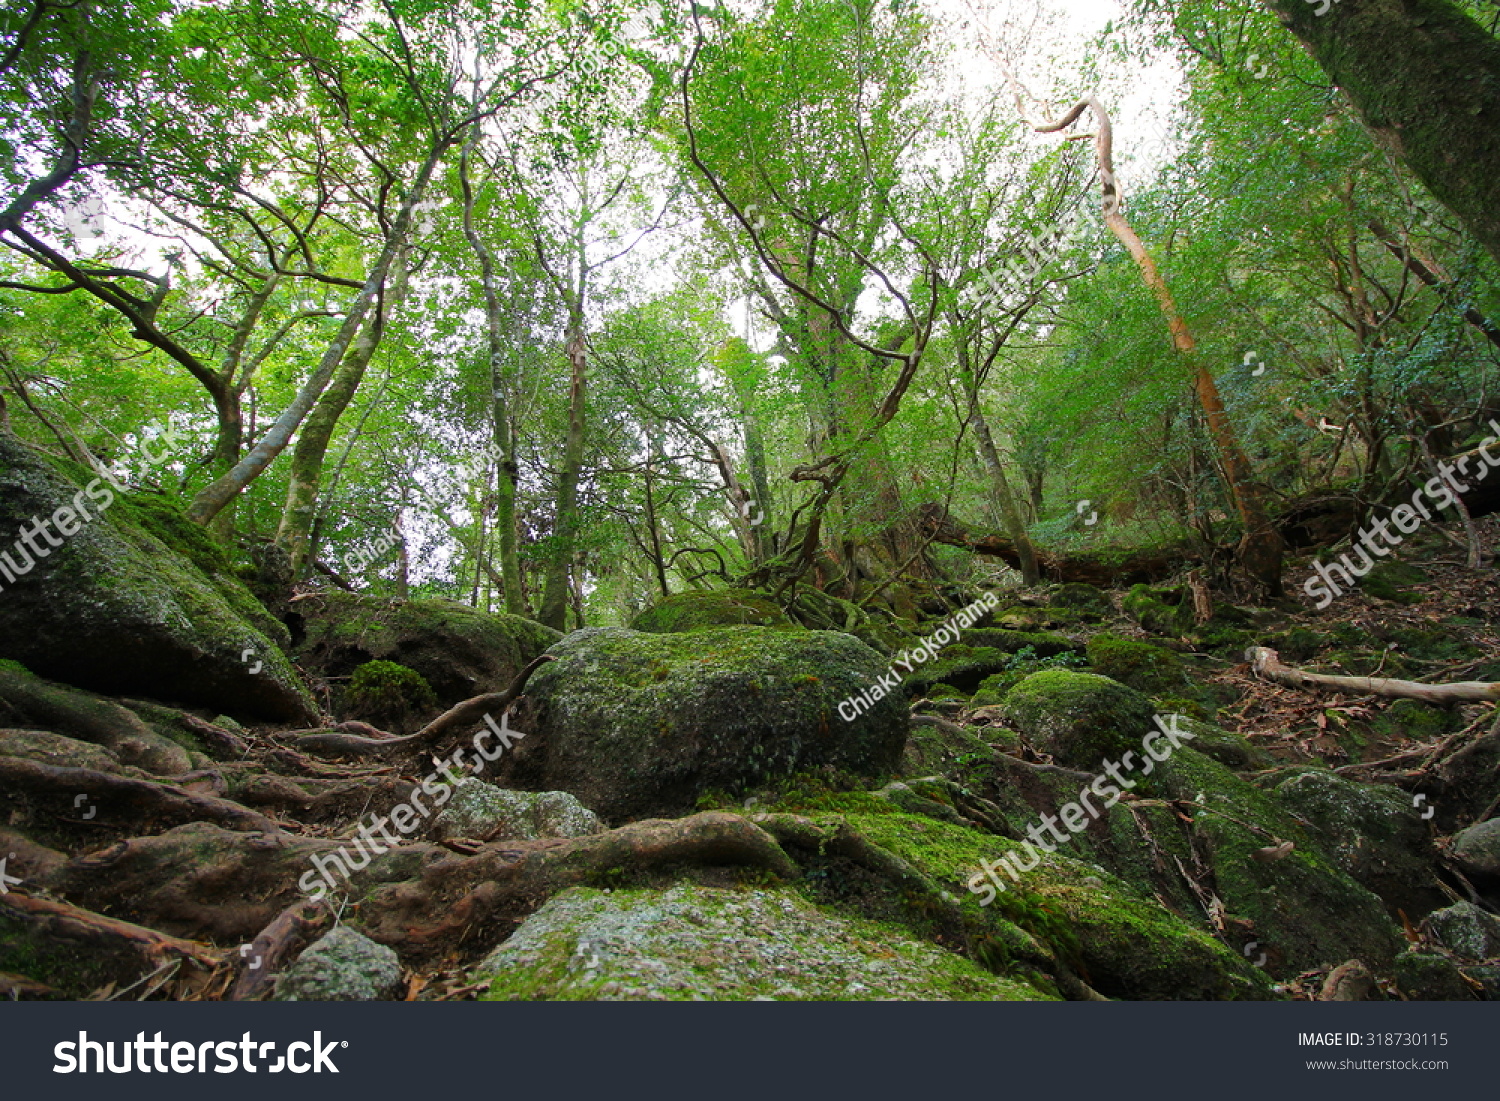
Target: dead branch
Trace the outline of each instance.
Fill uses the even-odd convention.
[[[1386,698],[1402,698],[1443,705],[1466,701],[1500,702],[1500,682],[1460,682],[1443,685],[1432,685],[1398,679],[1342,676],[1311,673],[1291,668],[1281,663],[1277,650],[1265,647],[1250,647],[1245,655],[1254,673],[1268,680],[1291,688],[1328,690],[1380,696]]]

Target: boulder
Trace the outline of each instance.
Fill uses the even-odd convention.
[[[520,616],[488,613],[445,599],[399,601],[342,592],[325,592],[296,597],[289,619],[297,642],[293,653],[302,664],[328,677],[349,677],[357,667],[377,660],[396,663],[421,674],[444,708],[479,694],[504,690],[525,666],[563,636],[560,632]]]
[[[1463,901],[1429,914],[1422,924],[1421,930],[1429,940],[1465,959],[1476,961],[1500,957],[1500,919],[1467,901]]]
[[[1465,874],[1488,880],[1500,879],[1500,819],[1490,819],[1462,830],[1454,836],[1449,855]]]
[[[675,633],[722,626],[745,625],[791,628],[797,627],[782,609],[765,594],[746,589],[688,591],[667,596],[649,609],[636,616],[630,623],[630,629],[652,633]]]
[[[15,577],[0,573],[0,657],[18,660],[35,674],[109,694],[149,695],[271,720],[310,721],[316,710],[281,650],[287,632],[237,579],[219,546],[164,498],[147,494],[127,495],[80,467],[35,453],[8,432],[0,431],[0,560]],[[31,537],[34,554],[18,536],[23,528],[33,534],[41,521],[49,526]],[[52,530],[56,546],[43,537]]]
[[[1318,829],[1323,848],[1341,869],[1382,899],[1393,914],[1399,909],[1413,920],[1441,905],[1446,898],[1432,873],[1437,856],[1428,826],[1412,806],[1410,796],[1394,787],[1356,783],[1324,769],[1308,769],[1285,780],[1274,790],[1278,803]]]
[[[1454,1001],[1477,1000],[1477,995],[1455,963],[1446,956],[1432,952],[1425,952],[1414,948],[1403,952],[1395,961],[1393,969],[1396,985],[1405,999],[1415,1001]]]
[[[859,640],[841,633],[740,626],[670,634],[650,634],[619,628],[594,628],[575,632],[547,652],[556,659],[542,666],[527,685],[528,706],[514,725],[529,732],[525,743],[498,763],[497,779],[507,786],[571,792],[608,821],[667,815],[691,808],[701,794],[713,790],[735,793],[776,776],[825,767],[872,778],[893,772],[899,763],[910,719],[900,687],[887,691],[866,710],[848,703],[891,673],[883,658]]]
[[[998,875],[1008,888],[997,894],[986,885],[981,867],[1023,849],[1017,842],[971,828],[904,813],[863,813],[858,808],[821,820],[846,822],[868,840],[900,858],[959,901],[972,940],[995,947],[1029,940],[1054,962],[1043,969],[1056,974],[1055,961],[1068,961],[1100,995],[1125,999],[1223,1000],[1268,998],[1271,981],[1240,954],[1107,871],[1063,853],[1038,853],[1040,860],[1015,883],[1002,867]],[[994,898],[986,905],[982,900],[987,890]],[[1001,951],[1001,960],[1015,954]]]
[[[457,786],[450,800],[434,819],[431,829],[433,838],[440,840],[450,838],[516,839],[529,840],[580,837],[603,831],[605,827],[596,815],[569,793],[557,791],[536,793],[505,790],[471,778]]]
[[[1139,752],[1142,738],[1153,729],[1154,705],[1139,692],[1100,675],[1053,669],[1032,674],[1010,690],[1002,703],[1002,713],[1038,750],[1052,755],[1060,765],[1093,772],[1101,768],[1106,759],[1116,759],[1131,748]]]
[[[828,916],[791,891],[718,889],[679,881],[667,891],[572,888],[551,899],[480,965],[475,978],[492,983],[487,1000],[858,1000],[985,1001],[1050,1000],[1026,984],[994,976],[970,961],[893,929],[862,920]]]
[[[368,1001],[394,999],[401,990],[401,964],[394,951],[345,926],[339,926],[310,945],[276,981],[274,1001]]]

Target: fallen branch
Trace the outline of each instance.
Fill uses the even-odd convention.
[[[1284,665],[1274,649],[1258,646],[1249,648],[1245,655],[1256,675],[1287,687],[1303,689],[1320,689],[1380,696],[1386,698],[1402,698],[1443,705],[1467,701],[1500,702],[1500,682],[1460,682],[1442,685],[1432,685],[1397,679],[1329,675],[1305,672]]]

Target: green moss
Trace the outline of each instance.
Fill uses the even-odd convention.
[[[1107,677],[1064,670],[1046,670],[1027,677],[1007,694],[1002,706],[1005,717],[1030,740],[1035,748],[1053,755],[1061,765],[1093,771],[1106,759],[1116,759],[1126,750],[1139,748],[1141,739],[1151,728],[1156,710],[1149,700],[1138,692]]]
[[[765,594],[746,589],[727,589],[723,590],[683,592],[666,597],[651,608],[635,617],[629,626],[634,630],[653,633],[676,633],[733,625],[749,625],[792,629],[797,626],[780,607]]]
[[[436,695],[424,676],[412,669],[391,661],[375,660],[355,668],[342,695],[342,707],[349,715],[362,718],[380,725],[399,730],[407,728],[415,721],[435,711],[438,706]]]
[[[1321,839],[1298,823],[1275,799],[1187,745],[1142,778],[1136,794],[1196,801],[1204,808],[1194,812],[1194,830],[1211,862],[1220,896],[1229,912],[1252,920],[1258,938],[1284,969],[1336,964],[1357,956],[1375,968],[1391,961],[1401,940],[1378,898],[1347,875],[1321,846]],[[1264,860],[1259,851],[1282,841],[1293,841],[1293,851],[1280,859]]]
[[[1370,723],[1371,731],[1387,740],[1429,741],[1448,733],[1454,725],[1455,714],[1452,710],[1414,700],[1395,700]]]
[[[1153,634],[1170,637],[1180,636],[1192,626],[1192,608],[1181,589],[1161,589],[1138,583],[1131,588],[1122,601],[1123,609],[1146,630]]]
[[[1154,695],[1163,692],[1182,689],[1188,682],[1177,654],[1161,647],[1107,633],[1102,633],[1090,639],[1087,645],[1088,660],[1094,671],[1142,692]]]
[[[1081,646],[1065,636],[1053,633],[1020,631],[998,628],[976,628],[963,632],[962,642],[972,647],[997,649],[1011,654],[1017,654],[1026,651],[1032,656],[1050,657],[1077,652]]]
[[[1051,601],[1059,606],[1100,614],[1106,614],[1112,610],[1108,595],[1101,590],[1091,585],[1076,582],[1062,584],[1052,595]]]
[[[1039,1000],[1031,986],[994,976],[966,958],[912,938],[902,925],[829,913],[788,890],[727,890],[678,882],[668,890],[571,888],[549,902],[481,966],[479,974],[493,978],[485,1000],[581,1000],[606,999],[698,1000],[803,999]]]
[[[1312,630],[1305,627],[1297,626],[1279,634],[1271,636],[1267,641],[1267,645],[1277,650],[1283,660],[1291,662],[1301,662],[1311,660],[1330,643],[1330,636]]]
[[[1094,987],[1109,996],[1174,999],[1265,997],[1268,981],[1222,944],[1153,903],[1139,897],[1117,878],[1064,856],[1049,855],[1021,882],[998,894],[992,904],[984,907],[967,885],[983,864],[1021,847],[1015,842],[963,827],[908,815],[846,815],[846,820],[864,836],[901,857],[959,898],[960,909],[979,927],[999,917],[1034,937],[1056,960],[1075,961]]]
[[[0,670],[26,676],[32,675],[28,669],[21,663],[10,659],[0,659]]]
[[[1430,577],[1419,568],[1400,562],[1384,562],[1378,564],[1359,580],[1359,585],[1367,594],[1382,599],[1408,605],[1418,603],[1426,599],[1422,594],[1404,588],[1404,586],[1428,581]]]
[[[66,947],[56,941],[41,937],[25,922],[0,914],[0,972],[22,975],[52,987],[62,997],[75,1000],[85,999],[112,980],[123,985],[145,971],[129,952],[114,953],[92,946]]]

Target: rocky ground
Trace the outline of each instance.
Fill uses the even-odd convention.
[[[1252,672],[1244,650],[1267,645],[1300,669],[1434,683],[1500,680],[1493,573],[1468,571],[1439,532],[1320,613],[1307,601],[1197,609],[1186,584],[1105,592],[1079,583],[1025,590],[990,581],[931,596],[924,625],[895,621],[810,589],[785,608],[744,590],[678,594],[623,627],[560,633],[445,601],[394,601],[284,586],[272,555],[242,571],[167,506],[148,497],[116,501],[0,596],[0,991],[13,998],[240,999],[1315,999],[1500,997],[1500,739],[1489,702],[1448,704],[1278,686]],[[81,472],[18,450],[0,458],[0,526],[9,531],[73,498]],[[912,658],[924,635],[986,591],[998,607],[930,656]],[[1141,744],[1166,715],[1183,736],[1147,770]],[[1139,755],[1117,799],[1094,784],[1129,751]],[[1066,843],[1043,842],[1045,821],[1062,823]],[[1021,872],[981,872],[1007,856]]]

